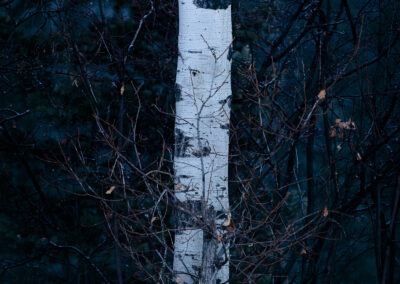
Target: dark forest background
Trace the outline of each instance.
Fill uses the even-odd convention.
[[[0,0],[0,283],[171,283],[174,224],[174,210],[172,161],[174,145],[174,85],[177,53],[178,15],[176,0],[31,0]],[[399,1],[379,0],[233,0],[233,87],[231,126],[230,198],[233,222],[228,229],[231,246],[231,283],[400,283],[400,234],[399,230],[400,180],[400,68],[400,5]]]

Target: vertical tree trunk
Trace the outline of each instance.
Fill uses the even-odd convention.
[[[232,36],[230,0],[179,0],[179,53],[176,83],[176,100],[175,147],[174,167],[176,179],[175,186],[175,195],[181,206],[177,209],[177,231],[175,237],[174,263],[175,279],[177,283],[223,283],[229,280],[229,256],[228,243],[224,240],[226,227],[230,222],[228,191],[229,122],[231,90],[231,52]]]

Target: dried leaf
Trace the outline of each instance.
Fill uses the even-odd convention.
[[[341,119],[337,119],[335,120],[336,124],[336,126],[337,126],[341,129],[351,130],[355,130],[356,128],[354,121],[353,123],[350,117],[349,120],[346,122],[342,122]]]
[[[159,219],[159,218],[155,216],[153,217],[152,218],[150,222],[152,225],[153,223],[153,222]]]
[[[235,231],[234,230],[234,226],[229,226],[225,229],[229,232]]]
[[[299,253],[302,255],[307,254],[307,253],[306,249],[304,249]]]
[[[112,186],[109,188],[110,189],[106,191],[107,196],[108,195],[112,194],[112,193],[116,187],[117,186]]]
[[[176,190],[177,191],[181,190],[182,186],[183,188],[183,183],[182,185],[181,183],[177,185]]]
[[[339,124],[338,122],[338,127],[342,129],[345,129],[346,127],[346,122],[340,122]]]
[[[339,152],[342,150],[342,146],[340,145],[339,146],[338,144],[337,149]]]
[[[243,201],[244,199],[246,202],[247,199],[247,197],[244,191],[242,194]]]
[[[348,129],[353,130],[357,129],[356,128],[355,123],[350,119],[349,118],[348,125]]]
[[[228,217],[227,218],[223,224],[223,226],[229,226],[231,222],[231,213],[228,213]]]
[[[220,233],[218,236],[218,242],[221,242],[222,237]]]
[[[331,127],[329,133],[330,137],[335,137],[336,135],[336,129],[333,127]]]
[[[178,276],[176,278],[176,282],[179,283],[184,283],[185,281],[182,277]]]
[[[323,89],[319,92],[318,97],[319,100],[324,100],[326,97],[326,91],[327,90]]]
[[[107,220],[112,220],[113,218],[113,214],[111,213],[106,213],[106,216]]]
[[[123,95],[125,90],[125,86],[123,85],[122,85],[120,90],[120,94]]]
[[[323,217],[327,217],[328,216],[329,212],[327,208],[328,207],[325,207],[323,213]]]

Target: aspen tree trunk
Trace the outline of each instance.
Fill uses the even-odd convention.
[[[228,190],[229,123],[231,90],[231,52],[232,54],[231,0],[179,0],[179,50],[176,85],[175,155],[174,159],[175,183],[175,195],[180,205],[177,211],[177,230],[175,238],[173,269],[175,273],[175,281],[179,283],[227,283],[229,276],[229,245],[226,239],[226,229],[230,221]]]

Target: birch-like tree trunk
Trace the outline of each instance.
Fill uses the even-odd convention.
[[[176,179],[175,186],[175,195],[180,205],[177,211],[177,231],[175,236],[174,263],[175,281],[179,283],[226,283],[229,278],[229,246],[226,240],[226,228],[230,221],[228,190],[229,123],[231,91],[231,60],[232,46],[231,7],[230,0],[179,0],[179,52],[176,83],[176,99],[175,148],[174,167]]]

